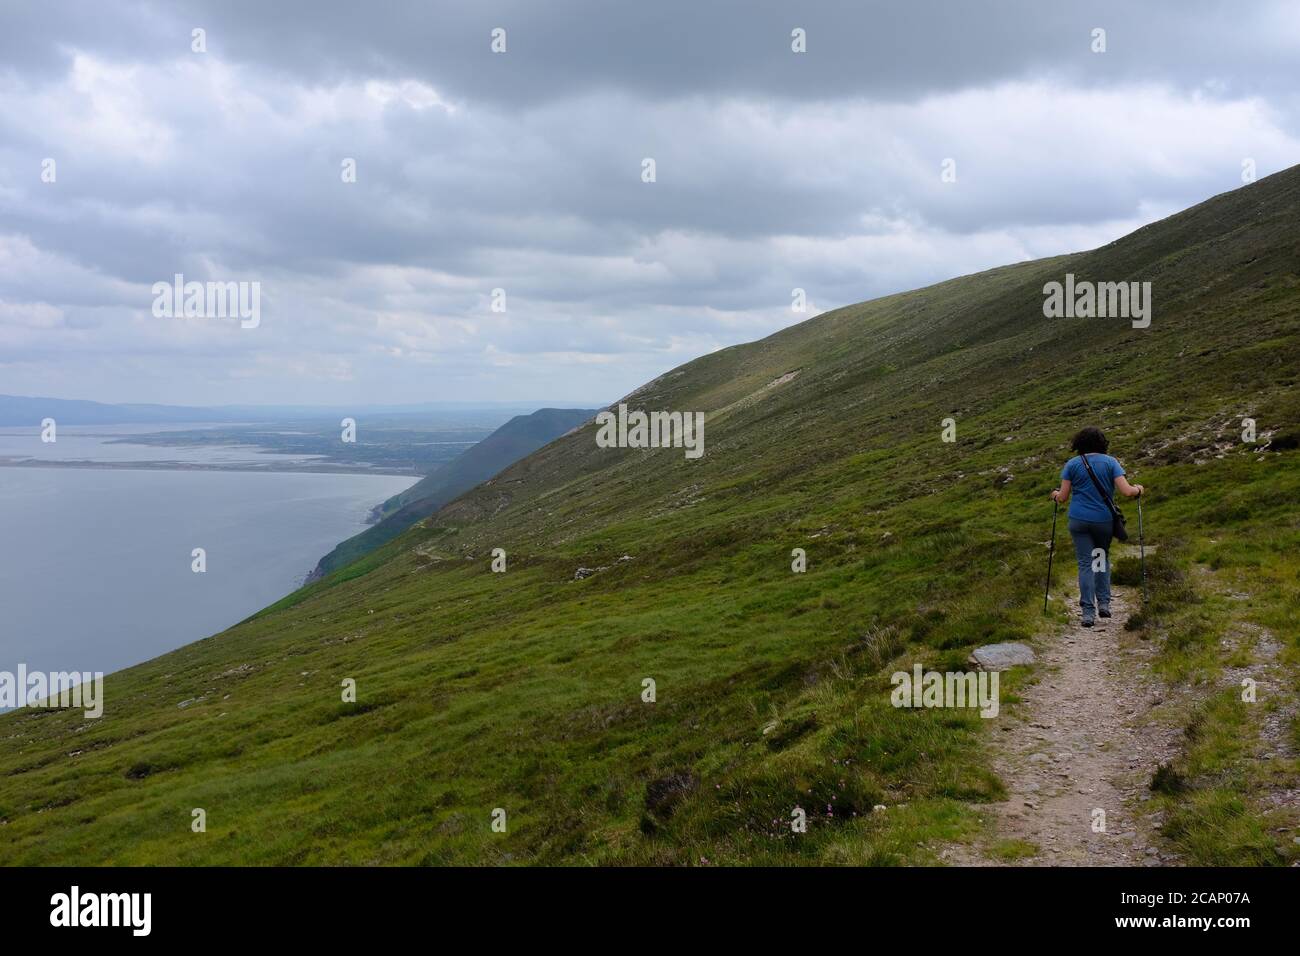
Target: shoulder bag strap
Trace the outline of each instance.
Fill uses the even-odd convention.
[[[1093,471],[1088,461],[1086,454],[1080,452],[1080,457],[1088,474],[1097,490],[1103,499],[1112,515],[1117,514],[1117,509],[1112,500],[1111,497],[1103,487]]]

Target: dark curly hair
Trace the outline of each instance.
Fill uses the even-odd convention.
[[[1100,429],[1092,426],[1088,426],[1079,431],[1073,438],[1071,444],[1071,449],[1080,453],[1096,453],[1103,454],[1107,452],[1109,445],[1108,439]]]

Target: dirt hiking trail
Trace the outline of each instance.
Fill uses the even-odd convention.
[[[1145,809],[1152,775],[1176,750],[1181,727],[1161,685],[1150,671],[1151,646],[1123,629],[1142,597],[1135,589],[1115,587],[1112,602],[1113,618],[1099,618],[1092,629],[1081,626],[1076,589],[1062,589],[1052,596],[1057,608],[1066,599],[1072,617],[1067,627],[1053,624],[1038,637],[1035,681],[1020,689],[1021,703],[1004,709],[991,733],[995,770],[1008,789],[1008,800],[982,808],[986,831],[973,845],[948,847],[941,856],[950,865],[1108,866],[1115,865],[1176,865],[1179,861],[1159,846],[1154,832],[1160,821]]]

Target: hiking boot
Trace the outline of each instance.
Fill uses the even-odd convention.
[[[1094,619],[1089,616],[1083,617],[1081,622],[1083,627],[1094,627]]]
[[[1107,607],[1103,607],[1099,609],[1099,616],[1103,618],[1111,618],[1112,616],[1110,609]]]

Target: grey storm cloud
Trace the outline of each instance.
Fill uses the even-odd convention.
[[[1297,162],[1300,9],[1289,3],[980,3],[576,2],[453,3],[11,2],[0,11],[0,391],[187,403],[551,397],[591,402],[612,399],[680,362],[807,318],[790,310],[792,288],[806,289],[813,312],[1011,261],[1090,247],[1239,183],[1247,158],[1264,174]],[[150,316],[150,286],[179,272],[193,279],[259,280],[267,319],[254,333]],[[791,52],[793,28],[807,30],[807,53]],[[507,53],[491,52],[490,32],[505,28]],[[341,182],[342,160],[356,160],[357,183]],[[656,183],[640,181],[644,158],[656,161]],[[191,52],[193,29],[206,31],[207,52]],[[57,161],[57,182],[40,180],[44,159]],[[507,292],[506,313],[489,309],[495,288]],[[1091,50],[1095,28],[1106,30],[1106,53]],[[957,182],[939,177],[951,159]]]
[[[439,2],[398,0],[382,3],[323,3],[318,0],[177,0],[167,3],[11,3],[0,45],[0,58],[20,69],[58,74],[65,47],[94,48],[115,59],[167,59],[195,25],[209,30],[212,51],[234,62],[261,65],[313,84],[360,76],[419,77],[456,95],[521,108],[538,101],[567,98],[598,88],[619,88],[644,96],[679,97],[703,93],[808,98],[904,98],[1053,71],[1068,78],[1096,78],[1087,40],[1091,28],[1104,27],[1113,37],[1103,82],[1162,81],[1196,88],[1211,77],[1237,95],[1293,89],[1295,15],[1286,1],[1248,6],[1211,0],[1098,0],[1085,4],[1016,0],[966,3],[942,0],[835,0],[793,5],[783,0],[714,0],[710,2],[611,3],[605,0]],[[510,58],[492,63],[486,37],[496,26],[508,30]],[[789,33],[794,26],[807,29],[812,57],[796,61],[789,57]]]

